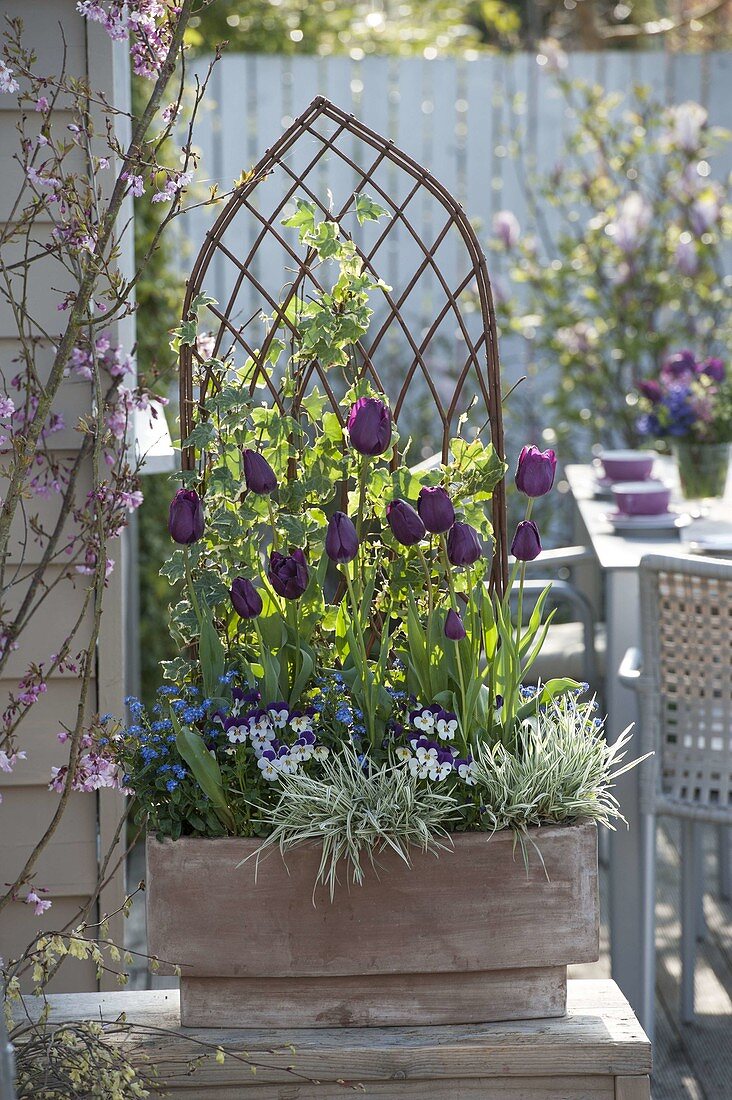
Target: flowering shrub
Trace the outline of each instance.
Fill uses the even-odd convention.
[[[275,408],[257,402],[258,366],[209,358],[204,365],[210,382],[187,446],[195,448],[200,460],[171,501],[167,528],[177,546],[164,571],[172,582],[184,581],[186,597],[171,610],[171,628],[181,655],[163,666],[166,680],[150,713],[131,700],[132,724],[111,736],[110,747],[152,828],[162,835],[268,835],[286,845],[310,835],[321,819],[324,850],[322,873],[333,885],[337,861],[345,856],[359,881],[361,850],[430,842],[448,828],[491,828],[478,762],[491,750],[521,756],[526,726],[556,700],[575,695],[580,686],[567,678],[525,687],[549,625],[542,622],[545,591],[523,624],[524,565],[542,551],[539,530],[531,515],[535,500],[552,491],[556,454],[527,445],[518,456],[515,481],[527,505],[511,544],[515,562],[506,594],[490,590],[491,528],[485,508],[507,465],[481,437],[451,439],[449,462],[432,469],[410,469],[389,406],[356,369],[351,346],[368,330],[371,296],[383,287],[363,270],[353,245],[330,220],[316,221],[316,205],[301,201],[284,224],[297,228],[301,242],[333,276],[325,291],[300,303],[290,338],[270,330],[267,372],[277,382]],[[174,347],[198,341],[200,318],[212,300],[201,294],[175,336]],[[316,358],[341,400],[326,397],[308,380]],[[377,220],[385,213],[366,195],[355,195],[354,211],[360,220]],[[573,703],[581,730],[590,704]],[[513,583],[518,583],[518,615],[512,616]],[[585,802],[590,806],[598,791],[590,784]],[[385,817],[376,805],[393,808]]]
[[[536,212],[536,232],[526,234],[510,209],[496,213],[491,246],[511,281],[498,287],[497,311],[502,330],[526,342],[530,375],[549,374],[556,382],[546,389],[550,439],[558,439],[566,456],[584,457],[588,444],[635,446],[639,440],[638,417],[634,395],[639,378],[656,371],[672,349],[693,340],[702,357],[721,353],[729,342],[728,280],[725,276],[723,245],[730,228],[728,181],[714,178],[714,154],[730,137],[725,131],[709,126],[705,108],[691,101],[668,108],[650,98],[647,88],[637,87],[630,93],[606,93],[600,86],[569,78],[556,59],[545,67],[553,72],[572,125],[552,171],[536,181],[523,163],[516,168],[528,208]],[[513,400],[528,423],[542,425],[542,414],[523,403],[520,389]]]
[[[658,376],[641,380],[638,384],[640,416],[637,427],[641,434],[661,439],[667,437],[712,443],[732,441],[732,385],[726,375],[725,363],[719,358],[697,359],[692,351],[686,350],[670,356],[664,363]]]

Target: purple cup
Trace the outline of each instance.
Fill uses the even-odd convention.
[[[628,516],[638,515],[653,516],[667,513],[670,499],[670,488],[661,482],[654,479],[644,481],[613,483],[611,490],[619,512]]]
[[[606,477],[612,482],[636,482],[643,481],[650,477],[655,457],[653,452],[626,450],[618,450],[616,451],[602,451],[600,458]]]

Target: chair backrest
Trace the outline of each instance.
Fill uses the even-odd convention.
[[[716,560],[652,555],[644,557],[640,565],[643,668],[641,691],[641,735],[644,750],[656,752],[655,767],[648,769],[641,793],[643,802],[677,815],[732,822],[732,563]],[[649,791],[649,774],[655,778]]]

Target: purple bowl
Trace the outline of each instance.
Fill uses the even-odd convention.
[[[618,511],[625,515],[640,515],[653,516],[667,514],[670,497],[670,489],[660,481],[654,480],[614,483],[611,489]]]
[[[639,482],[649,478],[652,470],[655,457],[653,452],[626,450],[601,452],[600,458],[606,477],[613,482]]]

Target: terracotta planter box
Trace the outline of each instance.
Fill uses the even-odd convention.
[[[598,959],[599,929],[596,826],[586,823],[531,831],[547,871],[532,848],[528,873],[511,833],[454,835],[454,850],[435,856],[415,851],[411,869],[391,854],[381,857],[379,875],[370,871],[362,887],[341,885],[332,905],[325,890],[319,889],[313,905],[313,887],[321,854],[311,844],[289,852],[285,865],[277,849],[260,861],[255,883],[255,860],[237,869],[237,862],[257,849],[259,841],[247,839],[185,839],[147,842],[147,912],[149,953],[181,968],[181,1023],[188,1026],[289,1027],[367,1026],[466,1023],[561,1016],[566,1011],[566,965]]]

